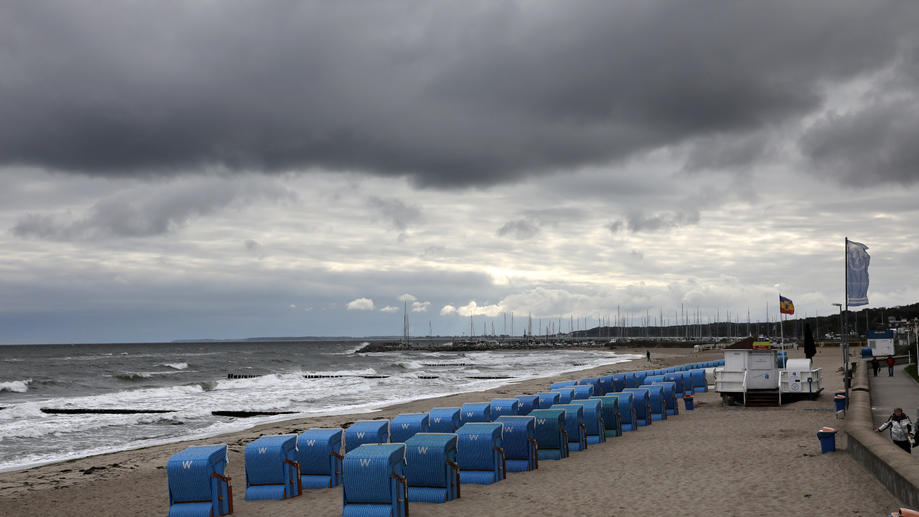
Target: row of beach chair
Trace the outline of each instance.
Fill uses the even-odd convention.
[[[444,503],[460,497],[460,485],[465,483],[490,484],[504,480],[508,472],[523,472],[537,469],[540,460],[561,460],[576,452],[679,413],[678,398],[708,389],[703,368],[718,365],[714,362],[554,383],[547,392],[462,405],[458,408],[435,408],[427,413],[401,414],[390,420],[367,420],[355,422],[346,429],[310,429],[298,435],[263,436],[248,444],[245,449],[246,501],[283,499],[299,496],[305,490],[343,487],[343,516],[407,516],[409,502]],[[233,513],[231,479],[225,476],[227,445],[190,447],[170,458],[167,466],[170,508],[169,517],[219,516]]]

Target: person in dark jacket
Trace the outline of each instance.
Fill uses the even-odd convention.
[[[875,428],[875,432],[879,432],[883,431],[889,427],[891,439],[895,444],[908,453],[911,453],[910,445],[914,436],[911,422],[908,416],[903,412],[902,408],[895,408],[893,413],[884,424],[879,427]]]
[[[888,367],[888,370],[889,376],[893,376],[894,372],[894,366],[895,362],[893,356],[888,356],[886,360],[886,363]]]
[[[878,361],[877,357],[872,357],[871,361],[870,362],[871,368],[873,369],[873,373],[874,377],[877,377],[878,375],[879,370],[880,366],[880,362]]]
[[[806,358],[810,359],[815,356],[817,351],[809,323],[805,323],[804,336],[804,353]]]

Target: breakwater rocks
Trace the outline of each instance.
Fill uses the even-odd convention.
[[[435,343],[419,341],[399,342],[378,342],[369,344],[354,352],[356,353],[406,351],[462,352],[475,351],[516,350],[535,350],[569,348],[601,348],[607,345],[607,340],[551,340],[547,341],[525,340],[456,340],[442,343]]]

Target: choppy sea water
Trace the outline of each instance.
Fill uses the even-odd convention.
[[[44,463],[207,436],[244,429],[270,421],[299,417],[368,412],[396,403],[494,387],[509,382],[626,361],[638,357],[601,350],[541,350],[537,351],[353,353],[362,345],[357,342],[189,343],[173,344],[0,346],[0,421],[0,471],[19,469]],[[40,408],[153,409],[175,411],[162,414],[107,415],[103,414],[75,415],[45,414]],[[215,417],[213,410],[292,411],[296,414],[250,418]],[[227,373],[260,375],[254,378],[227,379]],[[310,379],[305,374],[341,375],[345,377]],[[509,376],[513,379],[472,379],[468,378]],[[383,378],[364,378],[359,375],[387,376]]]

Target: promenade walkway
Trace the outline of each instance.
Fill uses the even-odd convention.
[[[901,407],[910,418],[915,426],[919,416],[919,385],[904,370],[905,365],[896,364],[894,368],[894,376],[889,377],[886,365],[882,366],[876,378],[870,370],[868,376],[871,392],[871,406],[874,425],[877,426],[884,422],[892,414],[894,407]],[[889,430],[882,434],[889,440]],[[919,451],[914,449],[913,454],[919,457]]]

